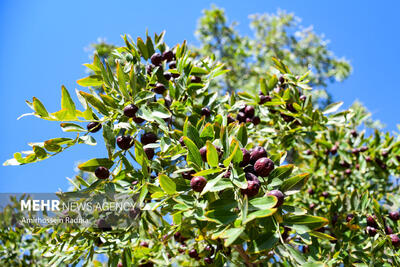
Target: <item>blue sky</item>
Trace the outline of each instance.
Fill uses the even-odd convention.
[[[14,152],[30,149],[26,143],[42,141],[52,138],[73,135],[62,132],[57,123],[44,121],[33,117],[25,117],[17,122],[16,117],[30,111],[24,101],[36,96],[43,102],[49,111],[58,111],[60,104],[61,85],[64,84],[72,93],[77,86],[76,80],[83,77],[85,69],[82,64],[88,62],[88,53],[83,49],[101,37],[112,43],[121,44],[120,34],[128,33],[133,37],[143,36],[147,27],[150,33],[167,30],[166,40],[171,46],[186,39],[190,43],[196,43],[194,31],[202,10],[209,7],[212,3],[225,8],[230,20],[235,20],[239,22],[238,30],[243,34],[250,34],[248,15],[255,13],[271,13],[280,8],[294,13],[301,18],[304,26],[313,25],[316,32],[325,34],[331,42],[329,46],[339,56],[344,56],[350,60],[354,68],[352,76],[343,83],[329,86],[329,90],[333,95],[335,100],[343,100],[347,106],[357,99],[363,102],[374,114],[374,118],[379,119],[387,125],[386,130],[393,131],[399,122],[397,109],[400,96],[397,80],[398,64],[400,60],[399,47],[399,26],[398,13],[400,2],[394,0],[382,2],[374,1],[322,1],[318,0],[296,1],[292,0],[248,1],[185,1],[71,1],[38,1],[2,0],[0,4],[0,118],[2,130],[0,132],[0,162],[10,158]],[[0,167],[0,192],[54,192],[60,188],[66,191],[68,183],[65,177],[73,177],[76,162],[106,155],[105,148],[80,145],[46,161],[18,167]],[[100,139],[102,134],[98,133],[93,136]]]

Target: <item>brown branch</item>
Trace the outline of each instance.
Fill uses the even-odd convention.
[[[251,267],[255,267],[256,265],[252,263],[249,257],[241,245],[235,245],[234,247],[238,252],[245,262],[246,266]]]

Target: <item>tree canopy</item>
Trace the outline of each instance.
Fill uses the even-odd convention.
[[[44,160],[78,144],[96,145],[96,138],[102,138],[107,151],[103,158],[90,159],[90,155],[83,156],[86,161],[79,165],[80,171],[71,182],[73,189],[69,192],[60,192],[59,197],[67,201],[78,197],[98,200],[115,199],[119,193],[135,200],[136,208],[117,217],[101,212],[87,215],[93,222],[92,227],[74,227],[62,224],[43,227],[18,222],[22,215],[17,199],[1,213],[0,263],[11,265],[56,265],[77,264],[103,266],[99,255],[106,255],[108,266],[225,266],[395,266],[399,265],[399,187],[396,179],[400,172],[400,136],[380,131],[365,107],[356,102],[350,109],[342,109],[342,102],[322,101],[330,81],[343,81],[352,70],[346,60],[337,58],[328,48],[325,40],[308,28],[303,29],[294,15],[281,12],[275,15],[253,15],[250,22],[255,36],[242,36],[228,22],[223,10],[214,7],[204,11],[196,32],[201,43],[200,47],[189,47],[185,41],[171,47],[163,42],[164,32],[135,39],[123,35],[124,46],[119,47],[103,43],[97,44],[92,63],[84,64],[90,71],[89,76],[76,81],[88,90],[76,92],[80,108],[63,85],[61,92],[61,110],[50,113],[38,98],[27,102],[34,116],[59,123],[66,136],[30,144],[32,150],[14,154],[4,165],[20,165]],[[132,221],[132,226],[120,228],[116,222]],[[69,212],[60,216],[78,217],[77,213]]]

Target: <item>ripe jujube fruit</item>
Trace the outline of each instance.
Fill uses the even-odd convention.
[[[254,167],[256,174],[262,177],[267,177],[271,172],[274,168],[274,164],[273,161],[268,158],[264,157],[259,159],[255,162]]]
[[[327,198],[329,195],[329,193],[325,191],[320,194],[325,198]]]
[[[351,214],[347,214],[346,219],[347,222],[351,222],[349,221],[353,220],[354,216],[355,218],[354,214],[350,213]]]
[[[254,114],[255,114],[255,110],[253,106],[246,106],[246,107],[244,111],[245,114],[247,118],[253,118]]]
[[[283,204],[284,200],[284,195],[281,191],[277,190],[273,190],[267,193],[268,196],[275,196],[277,198],[277,202],[275,206],[274,207],[274,208],[278,208],[279,207]]]
[[[207,264],[212,264],[213,263],[213,259],[208,257],[206,257],[205,259],[204,257],[204,262]]]
[[[180,143],[182,147],[183,147],[187,146],[185,145],[183,135],[181,138],[180,136],[179,143]]]
[[[231,171],[229,170],[227,170],[223,176],[223,178],[229,178],[231,175]]]
[[[152,160],[155,154],[155,152],[153,148],[144,148],[144,151],[146,155],[149,160]]]
[[[350,131],[350,133],[354,138],[358,136],[358,135],[357,131],[353,129],[353,130]]]
[[[206,146],[202,146],[204,147],[200,148],[200,149],[199,151],[202,159],[205,163],[207,160],[207,150]]]
[[[198,256],[197,250],[195,249],[190,249],[188,253],[189,257],[193,258],[197,258]]]
[[[400,245],[400,241],[399,237],[395,234],[391,234],[390,236],[392,245],[395,247],[399,247]]]
[[[195,176],[197,177],[193,177],[190,182],[190,185],[193,191],[197,192],[201,192],[203,190],[207,183],[207,180],[202,176]]]
[[[252,197],[258,194],[260,187],[260,183],[258,179],[256,178],[258,180],[248,180],[247,183],[247,188],[245,189],[241,189],[241,193],[244,195],[247,195],[248,197]]]
[[[192,76],[190,80],[191,83],[201,83],[201,78],[197,76]]]
[[[102,127],[102,125],[98,122],[91,122],[87,124],[87,130],[90,132],[94,133],[99,131]]]
[[[258,159],[265,157],[269,156],[268,155],[266,151],[263,147],[259,146],[254,148],[250,151],[250,163],[254,164]]]
[[[261,121],[260,117],[256,116],[254,118],[253,116],[252,122],[254,125],[258,125]]]
[[[136,123],[139,124],[144,122],[145,120],[139,117],[134,116],[133,118],[132,116],[132,120]]]
[[[136,112],[138,111],[138,107],[132,104],[130,104],[126,106],[123,111],[124,115],[130,118],[136,117],[135,116]]]
[[[239,167],[244,167],[248,165],[250,162],[250,152],[244,148],[241,148],[243,156],[242,163],[241,161]]]
[[[151,65],[147,65],[146,68],[146,73],[149,75],[151,75],[153,70],[155,67],[153,64],[149,64]]]
[[[294,108],[293,103],[286,103],[286,109],[293,113],[297,113],[297,110]]]
[[[169,64],[169,69],[176,69],[176,61],[171,61]]]
[[[255,174],[250,172],[246,172],[245,175],[246,180],[249,181],[254,181],[260,184],[261,186],[259,179],[258,181],[258,177]]]
[[[238,123],[242,123],[246,122],[246,117],[244,113],[245,112],[239,112],[237,115],[236,119],[240,122]]]
[[[162,56],[158,53],[154,53],[151,57],[150,59],[153,65],[154,64],[156,66],[160,66],[162,62]]]
[[[100,166],[95,169],[95,176],[100,179],[107,179],[109,177],[110,173],[108,169],[108,168],[101,166]]]
[[[201,109],[201,115],[207,117],[209,117],[211,114],[211,112],[209,108],[205,107]]]
[[[159,94],[163,94],[166,90],[166,89],[165,85],[161,83],[157,83],[153,90],[154,90],[155,93]]]
[[[191,171],[182,172],[182,178],[187,179],[185,180],[190,180],[194,177],[193,176],[196,172],[193,170],[189,170]]]
[[[170,80],[172,78],[172,74],[169,72],[164,72],[163,75],[166,80]]]
[[[146,145],[152,143],[156,143],[157,139],[157,135],[151,132],[147,132],[142,135],[140,140],[143,145]]]
[[[170,50],[166,50],[168,51],[164,51],[162,55],[162,59],[167,61],[168,62],[172,61],[174,58],[174,53]]]
[[[389,218],[393,221],[398,221],[400,219],[400,215],[399,212],[395,211],[391,212],[389,212]]]
[[[235,119],[230,115],[232,114],[228,114],[227,117],[227,124],[229,124],[235,122]]]
[[[367,220],[367,225],[371,227],[377,228],[378,226],[373,216],[367,216],[366,222]]]
[[[251,173],[256,174],[254,168],[254,166],[250,165],[247,166],[242,170],[247,173]]]
[[[97,228],[98,228],[104,231],[110,231],[112,229],[110,225],[109,225],[105,219],[102,218],[100,219],[96,222]]]
[[[147,247],[149,247],[149,243],[145,241],[141,241],[143,242],[140,242],[140,246],[145,247],[149,248]]]
[[[267,102],[270,102],[272,99],[270,96],[260,95],[260,99],[259,104],[261,105]]]
[[[391,227],[386,225],[384,229],[385,233],[388,235],[393,234],[393,231]]]
[[[279,81],[282,85],[285,81],[285,78],[282,76],[279,77]]]
[[[119,148],[124,149],[122,150],[127,150],[133,146],[133,139],[132,137],[128,135],[129,136],[121,136],[117,137],[116,141]]]

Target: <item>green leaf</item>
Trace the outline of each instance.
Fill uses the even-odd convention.
[[[221,172],[221,168],[217,168],[213,169],[209,169],[203,170],[194,174],[194,176],[205,176],[217,173],[220,173]]]
[[[72,123],[61,123],[60,125],[63,131],[66,132],[86,132],[88,131],[79,125]]]
[[[214,167],[218,167],[219,160],[218,155],[218,153],[214,145],[209,141],[208,140],[206,144],[207,150],[207,161],[210,166]]]
[[[241,227],[242,228],[231,228],[223,232],[221,236],[219,237],[225,239],[224,245],[227,247],[228,247],[242,234],[245,229]]]
[[[100,99],[99,99],[93,95],[82,91],[79,91],[80,95],[85,98],[88,102],[89,103],[101,113],[107,116],[109,113],[107,107],[102,103]]]
[[[226,225],[230,223],[231,223],[237,219],[237,214],[233,212],[225,210],[209,210],[205,215],[208,220],[219,224]]]
[[[307,215],[296,215],[294,216],[286,215],[284,221],[285,225],[302,225],[306,226],[311,230],[318,229],[322,227],[327,224],[328,224],[328,220],[324,218],[315,216]]]
[[[111,160],[107,158],[96,158],[86,161],[86,162],[79,165],[78,167],[80,170],[90,172],[94,172],[97,167],[101,166],[105,167],[109,169],[113,166],[114,162]]]
[[[130,97],[130,96],[127,89],[126,82],[125,74],[123,70],[120,65],[119,61],[118,60],[116,69],[117,77],[118,81],[119,89],[121,93],[125,99],[129,99]]]
[[[234,149],[231,152],[231,153],[228,158],[225,159],[223,163],[225,167],[228,167],[230,164],[236,153],[239,149],[239,142],[237,140],[233,140],[231,146],[232,148],[234,145]]]
[[[311,174],[305,173],[294,176],[288,179],[283,182],[280,188],[282,192],[283,192],[287,195],[290,195],[295,193],[299,191],[306,183],[310,175]]]
[[[142,171],[145,177],[146,176],[147,178],[148,174],[148,166],[149,166],[147,157],[144,151],[143,146],[141,143],[136,140],[134,140],[135,144],[135,159],[138,164],[142,167]]]
[[[147,36],[146,40],[146,44],[147,50],[149,53],[149,55],[153,55],[155,52],[153,43],[151,37]]]
[[[333,103],[329,105],[326,107],[325,108],[322,112],[324,115],[335,112],[343,105],[343,102],[342,101],[340,102]]]
[[[89,145],[94,146],[97,144],[97,143],[94,137],[90,135],[86,135],[79,137],[78,141],[80,145],[82,143]]]
[[[69,113],[72,118],[76,118],[76,109],[75,104],[72,99],[68,91],[65,86],[62,86],[62,91],[61,104],[61,108]]]
[[[207,75],[209,72],[206,70],[202,68],[198,67],[193,67],[191,70],[190,74],[193,75],[199,76],[200,75]]]
[[[335,240],[337,239],[327,234],[316,231],[312,231],[308,233],[311,234],[309,235],[322,239],[329,240],[332,241],[330,240]]]
[[[149,57],[150,57],[146,46],[142,39],[139,36],[137,39],[137,45],[142,56],[146,61]]]
[[[256,253],[263,252],[261,251],[268,250],[274,247],[275,244],[279,241],[279,237],[275,234],[271,232],[272,233],[263,234],[259,235],[255,240],[250,241],[252,246],[252,251],[254,251]]]
[[[273,215],[276,211],[278,209],[274,208],[269,208],[271,209],[258,210],[249,214],[247,217],[247,219],[242,223],[245,224],[246,224],[251,221],[257,218],[262,218],[267,217]]]
[[[90,75],[90,76],[83,78],[79,80],[77,80],[77,83],[81,86],[85,87],[94,86],[101,86],[103,83],[102,76],[100,75]]]
[[[212,124],[208,123],[207,123],[202,131],[200,135],[201,138],[210,137],[208,138],[214,139],[214,129]]]
[[[195,164],[200,167],[202,164],[202,159],[199,150],[192,140],[191,141],[188,137],[184,136],[183,139],[185,144],[188,149],[188,157],[187,161],[195,163]]]
[[[113,124],[110,122],[106,122],[108,123],[103,124],[103,136],[106,146],[109,156],[113,155],[113,153],[115,149],[116,139],[112,128]]]
[[[268,94],[267,88],[267,84],[265,79],[264,78],[260,78],[259,82],[260,84],[260,89],[263,94],[266,95]]]
[[[33,146],[33,150],[35,154],[39,159],[43,159],[47,157],[47,152],[42,147],[38,146]]]
[[[246,146],[248,139],[247,128],[245,124],[243,123],[241,123],[241,124],[238,131],[237,136],[238,139],[244,148]]]
[[[170,178],[167,176],[163,174],[158,175],[159,181],[161,187],[166,193],[171,195],[176,193],[176,185],[174,181]]]
[[[225,198],[223,199],[219,199],[209,204],[208,209],[209,210],[230,210],[233,208],[234,208],[238,207],[238,203],[235,199]],[[211,182],[210,180],[209,182]]]
[[[208,190],[211,192],[216,192],[224,190],[229,188],[233,188],[232,182],[226,179],[222,179],[218,181],[213,187]]]
[[[208,192],[212,189],[214,189],[216,184],[222,179],[223,175],[222,173],[221,175],[220,175],[215,178],[208,181],[207,182],[206,186],[203,189],[201,193],[201,195],[203,195]],[[199,175],[195,174],[197,175],[195,176],[201,176]]]
[[[251,208],[255,209],[264,210],[273,208],[276,204],[277,202],[277,198],[273,196],[263,196],[265,197],[254,198],[249,201],[249,206],[250,210]]]
[[[35,97],[33,97],[33,108],[37,114],[41,117],[45,117],[43,118],[49,117],[49,114],[44,106],[41,102],[40,100]]]
[[[274,179],[276,178],[282,180],[287,179],[285,178],[289,177],[293,170],[294,166],[293,164],[290,164],[286,165],[280,166],[274,169],[269,176],[269,179]]]

